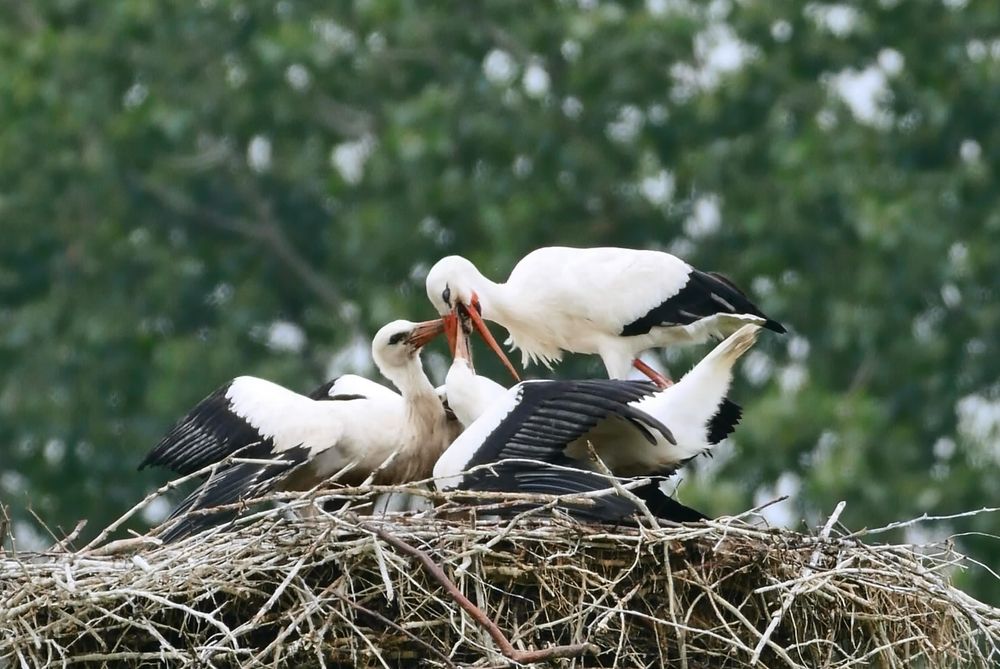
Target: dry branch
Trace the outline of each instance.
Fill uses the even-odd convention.
[[[251,504],[234,525],[169,545],[134,540],[72,552],[0,553],[0,667],[158,665],[212,667],[497,666],[497,661],[567,667],[750,667],[847,667],[876,666],[987,667],[1000,663],[1000,613],[950,585],[948,573],[972,566],[949,545],[918,546],[862,543],[881,530],[846,535],[835,527],[835,515],[815,536],[752,525],[750,515],[681,526],[625,527],[577,524],[550,507],[503,520],[473,520],[481,512],[445,500],[438,510],[417,515],[356,516],[354,510],[370,504],[382,487],[314,491],[300,496],[283,495],[286,510]],[[490,508],[523,507],[524,497],[489,496]],[[289,518],[287,506],[322,510],[308,519]]]

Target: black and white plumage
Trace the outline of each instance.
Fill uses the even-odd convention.
[[[647,349],[675,344],[692,344],[721,339],[749,322],[783,334],[785,328],[756,307],[738,287],[719,274],[700,271],[675,256],[664,252],[618,248],[591,248],[545,247],[528,254],[514,267],[505,283],[496,283],[484,277],[472,263],[459,256],[446,257],[434,265],[425,280],[428,298],[443,317],[461,308],[469,313],[481,334],[499,351],[481,319],[497,322],[509,331],[507,343],[522,351],[523,365],[536,360],[548,365],[561,359],[563,351],[600,355],[611,378],[625,379],[634,365],[662,385],[667,382],[637,359]]]
[[[437,462],[433,471],[439,487],[540,492],[543,486],[549,491],[581,492],[580,485],[603,483],[596,475],[566,477],[548,468],[543,474],[523,461],[559,464],[572,463],[575,467],[592,468],[588,443],[616,476],[668,476],[692,457],[709,450],[732,431],[742,415],[739,406],[725,398],[732,380],[732,365],[755,343],[760,327],[748,324],[721,343],[678,382],[664,390],[646,382],[615,380],[561,381],[525,381],[500,396],[494,391],[488,407],[456,440]],[[458,354],[445,383],[449,397],[461,397],[477,382],[463,351],[466,337],[459,337]],[[650,502],[660,505],[666,515],[692,517],[673,503],[657,499],[658,486]],[[517,460],[522,464],[502,464],[465,475],[466,470],[505,460]]]
[[[423,372],[418,350],[441,330],[441,320],[425,323],[396,321],[383,327],[373,340],[372,353],[379,370],[400,389],[400,393],[356,376],[318,388],[310,398],[257,378],[240,377],[207,398],[173,428],[142,464],[159,464],[187,474],[232,455],[240,459],[221,465],[170,516],[175,522],[162,537],[173,540],[226,520],[225,514],[184,515],[189,512],[237,502],[275,490],[306,490],[339,473],[341,483],[356,484],[373,474],[375,483],[401,483],[428,477],[436,460],[461,428],[448,419],[437,393]],[[240,462],[248,458],[259,462]]]

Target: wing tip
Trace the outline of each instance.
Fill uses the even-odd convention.
[[[762,325],[764,328],[770,330],[779,334],[786,334],[787,330],[781,323],[773,319],[766,317],[764,322]]]
[[[742,407],[736,403],[727,398],[723,398],[715,414],[709,421],[707,427],[708,437],[707,442],[713,445],[717,444],[734,432],[742,417]]]

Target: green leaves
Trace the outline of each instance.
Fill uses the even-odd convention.
[[[1000,370],[997,258],[1000,73],[997,14],[974,2],[961,9],[918,3],[856,7],[760,3],[532,4],[454,2],[429,6],[383,0],[354,4],[205,2],[181,9],[130,0],[106,5],[64,3],[8,6],[0,23],[0,220],[0,489],[22,522],[30,502],[52,523],[68,528],[81,516],[98,528],[163,477],[131,471],[145,450],[201,397],[237,374],[258,374],[304,391],[326,377],[331,358],[394,317],[430,317],[422,274],[440,256],[461,252],[499,279],[526,252],[545,244],[620,245],[674,250],[701,268],[724,271],[792,330],[793,336],[763,338],[732,395],[747,408],[745,422],[713,471],[692,478],[681,491],[712,513],[737,513],[781,480],[799,480],[791,515],[812,517],[846,498],[848,526],[874,525],[921,513],[975,508],[996,499],[995,465],[960,427],[956,405],[991,407]],[[303,347],[276,347],[268,334],[277,321],[302,329]],[[601,373],[591,360],[573,356],[557,372],[566,378]],[[704,352],[669,352],[675,376]],[[969,541],[983,560],[996,560],[997,546]],[[997,586],[981,581],[977,594],[997,598]]]

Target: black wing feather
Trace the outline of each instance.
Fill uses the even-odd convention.
[[[233,382],[229,382],[204,399],[171,429],[140,463],[139,469],[154,465],[164,467],[184,476],[216,462],[242,449],[260,443],[269,450],[274,446],[270,436],[263,435],[243,418],[233,412],[231,403],[226,395]]]
[[[620,336],[634,336],[648,333],[654,327],[663,326],[688,325],[704,318],[719,314],[747,314],[757,316],[765,320],[763,327],[782,334],[787,331],[781,324],[766,316],[732,281],[720,274],[692,269],[687,282],[678,292],[642,316],[623,327]]]
[[[632,407],[628,403],[656,393],[658,389],[650,383],[637,381],[600,379],[589,380],[529,382],[522,383],[518,392],[516,405],[487,438],[468,463],[466,469],[510,458],[529,458],[545,462],[555,462],[569,444],[583,436],[602,420],[615,417],[659,431],[672,441],[672,436],[668,428],[651,416]]]
[[[708,442],[713,445],[720,442],[733,432],[740,421],[742,416],[742,407],[727,398],[724,398],[717,411],[708,424]]]
[[[530,493],[557,495],[581,494],[610,488],[611,484],[606,478],[593,472],[577,469],[560,469],[529,463],[505,461],[483,470],[465,489],[476,491]],[[633,519],[640,510],[630,499],[615,493],[592,498],[590,504],[565,502],[559,507],[580,521],[621,523]],[[666,495],[659,487],[659,478],[631,491],[644,501],[651,512],[661,519],[676,522],[692,522],[705,519],[705,515],[680,503]],[[515,514],[540,505],[526,502],[501,511],[499,515]],[[572,467],[578,463],[561,456],[555,464]]]
[[[282,464],[233,463],[212,474],[173,511],[166,522],[177,521],[159,537],[168,543],[234,520],[240,514],[235,510],[228,510],[187,515],[192,512],[206,510],[255,498],[270,492],[295,469],[307,461],[309,457],[309,449],[302,446],[286,450],[276,456],[262,446],[249,449],[244,457],[280,461]]]

